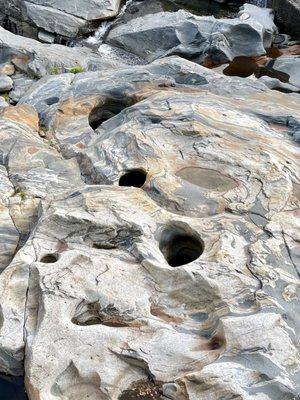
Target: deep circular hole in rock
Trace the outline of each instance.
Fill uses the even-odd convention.
[[[169,228],[164,231],[162,235],[159,247],[169,265],[173,267],[178,267],[190,263],[194,261],[200,257],[204,250],[204,245],[201,239],[197,238],[197,236],[184,231],[184,230],[173,227],[175,228]]]
[[[131,187],[131,186],[135,187],[140,188],[144,185],[145,182],[147,177],[147,173],[144,171],[140,169],[133,169],[126,172],[120,177],[119,182],[119,186],[127,186]]]
[[[40,261],[42,263],[54,263],[58,261],[58,255],[56,254],[48,254],[44,256],[43,256]]]
[[[104,103],[104,104],[97,106],[93,109],[92,110],[89,115],[89,124],[92,129],[95,130],[104,122],[120,113],[122,110],[130,106],[132,102],[129,100],[128,102],[124,101],[119,101],[111,99],[107,99]]]
[[[212,338],[209,344],[210,349],[213,350],[217,350],[221,348],[224,344],[224,340],[222,338],[218,337],[213,337],[215,338]]]

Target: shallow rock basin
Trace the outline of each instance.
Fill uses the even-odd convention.
[[[236,182],[231,178],[220,173],[220,172],[210,169],[195,167],[186,167],[177,172],[176,175],[185,180],[189,182],[202,188],[207,189],[214,190],[220,192],[225,192],[233,189],[238,186]]]

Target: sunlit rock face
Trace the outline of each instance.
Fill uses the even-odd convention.
[[[29,400],[160,400],[217,400],[233,398],[252,400],[294,400],[299,392],[299,356],[297,349],[299,326],[299,220],[296,215],[299,205],[299,154],[296,144],[300,118],[297,96],[270,91],[264,84],[223,76],[178,57],[170,57],[147,65],[113,71],[79,73],[70,80],[68,74],[42,78],[21,99],[17,107],[4,107],[1,112],[0,138],[1,231],[0,320],[0,370],[8,374],[21,375],[25,368],[25,382]]]
[[[226,18],[216,19],[212,16],[196,16],[183,10],[176,12],[161,12],[156,14],[154,19],[152,14],[133,19],[125,23],[118,24],[110,29],[106,38],[106,42],[114,46],[122,48],[139,56],[148,61],[152,61],[161,57],[175,54],[192,60],[198,63],[203,63],[207,57],[217,63],[224,63],[230,61],[238,56],[257,56],[265,53],[265,49],[271,46],[273,35],[278,31],[274,24],[272,10],[263,10],[251,5],[247,5],[240,12],[240,17],[230,19]],[[241,43],[247,43],[246,47]]]

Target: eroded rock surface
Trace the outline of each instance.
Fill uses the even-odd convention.
[[[148,65],[120,69],[45,77],[34,83],[16,106],[2,109],[0,152],[1,218],[4,222],[0,242],[2,273],[0,277],[0,370],[18,376],[24,371],[29,400],[167,400],[216,400],[234,398],[249,400],[296,400],[299,393],[299,217],[299,152],[296,145],[300,116],[297,96],[270,91],[263,83],[223,76],[179,57],[169,57]]]

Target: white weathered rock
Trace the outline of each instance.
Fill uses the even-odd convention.
[[[300,93],[300,88],[297,87],[288,83],[281,82],[279,79],[273,78],[267,76],[263,76],[259,78],[260,82],[262,82],[268,87],[271,89],[278,90],[287,93],[292,93],[292,92],[296,93]]]
[[[256,6],[252,4],[246,4],[241,7],[238,15],[241,20],[246,21],[249,19],[252,19],[257,22],[264,27],[264,46],[266,49],[271,47],[274,36],[279,32],[274,22],[274,10],[267,8],[261,8]]]
[[[172,56],[147,65],[115,71],[106,71],[46,77],[34,84],[19,106],[3,109],[0,129],[0,148],[5,167],[3,174],[5,206],[21,237],[18,251],[0,276],[0,370],[7,373],[21,374],[25,363],[25,381],[30,400],[125,400],[129,399],[216,400],[235,397],[244,400],[290,400],[297,397],[299,390],[299,325],[299,231],[299,153],[292,139],[299,126],[300,117],[297,96],[271,91],[262,83],[225,77],[193,63]],[[45,125],[44,139],[39,138],[37,114],[28,104],[35,105]]]

